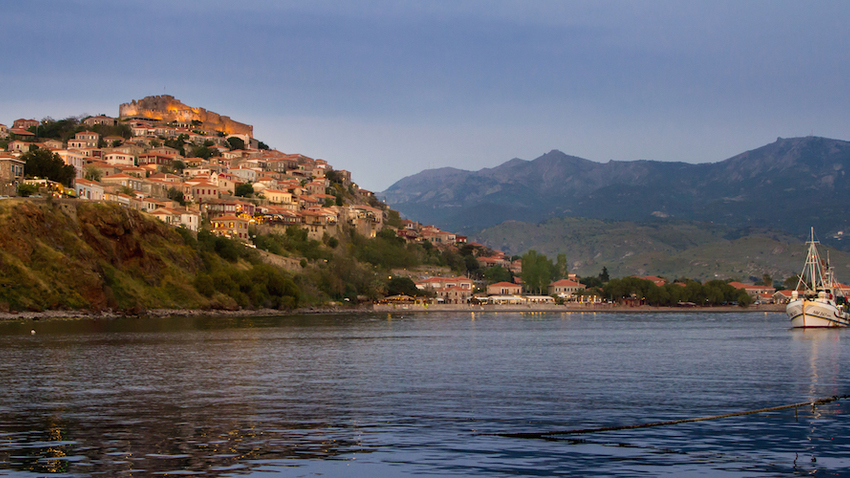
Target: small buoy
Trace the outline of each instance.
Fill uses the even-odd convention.
[[[31,335],[35,335],[36,333],[34,329],[32,330],[31,331]]]

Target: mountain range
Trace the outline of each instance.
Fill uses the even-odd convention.
[[[798,138],[778,138],[775,142],[716,163],[695,164],[646,160],[595,162],[553,150],[531,161],[514,158],[496,167],[470,171],[448,168],[428,170],[401,179],[378,196],[406,217],[473,237],[484,229],[509,221],[521,221],[532,224],[559,217],[580,217],[604,220],[640,222],[666,220],[703,222],[733,228],[770,228],[804,240],[813,226],[823,241],[843,249],[850,249],[850,241],[841,241],[848,227],[847,206],[850,202],[850,183],[845,173],[850,169],[850,142],[811,136]]]

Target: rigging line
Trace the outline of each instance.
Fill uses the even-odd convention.
[[[558,435],[582,434],[586,434],[609,431],[624,430],[663,426],[725,418],[795,408],[811,406],[814,411],[815,405],[821,405],[842,399],[850,398],[850,395],[842,395],[818,399],[813,401],[740,412],[712,416],[632,425],[566,430],[542,432],[497,433],[479,434],[487,436],[496,436],[514,438],[541,438]]]

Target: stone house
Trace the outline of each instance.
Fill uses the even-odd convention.
[[[104,200],[104,189],[102,184],[84,179],[76,179],[74,183],[77,197],[81,199],[94,200]]]
[[[100,115],[98,116],[92,116],[85,119],[83,123],[89,126],[99,125],[110,126],[115,126],[117,119],[106,116]]]
[[[321,240],[326,232],[332,236],[336,235],[336,227],[338,223],[338,217],[336,212],[328,208],[314,207],[301,211],[301,215],[304,226],[308,232],[308,238],[317,240]]]
[[[110,185],[127,187],[135,191],[142,191],[142,179],[122,173],[108,175],[101,178],[101,183],[105,185]]]
[[[75,148],[79,149],[86,148],[97,148],[100,138],[100,134],[95,132],[89,131],[83,131],[75,134],[74,140],[68,140],[69,148]],[[72,141],[78,144],[82,144],[79,146],[71,146]]]
[[[31,142],[26,142],[18,140],[10,141],[7,146],[7,150],[11,152],[15,152],[24,153],[29,152],[32,147],[36,144]]]
[[[435,293],[438,299],[446,303],[457,304],[467,303],[472,296],[473,288],[473,280],[462,276],[452,278],[433,277],[415,283],[416,287],[422,290],[431,291]]]
[[[135,166],[135,156],[131,154],[117,151],[113,151],[104,154],[103,158],[106,163],[111,165],[118,166]]]
[[[7,183],[12,183],[21,180],[24,175],[24,170],[25,162],[22,160],[6,153],[0,153],[0,182]]]
[[[34,119],[25,119],[21,118],[13,121],[13,128],[26,130],[31,127],[38,126],[39,122]]]
[[[293,210],[297,209],[297,204],[293,200],[293,196],[291,192],[268,188],[263,190],[263,196],[272,204],[282,206]]]
[[[165,155],[160,153],[155,153],[149,152],[138,155],[138,165],[148,164],[152,164],[157,166],[168,165],[170,166],[174,159],[174,156]]]
[[[211,221],[212,228],[212,232],[217,235],[236,239],[245,240],[249,240],[248,229],[249,221],[232,215],[217,217]]]
[[[191,199],[197,202],[205,202],[219,199],[221,195],[221,192],[218,186],[206,181],[187,181],[186,184],[191,186]]]

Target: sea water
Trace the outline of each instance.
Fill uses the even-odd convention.
[[[15,321],[0,323],[0,476],[144,476],[158,474],[217,476],[554,476],[836,476],[850,471],[850,398],[822,405],[646,428],[519,438],[504,435],[616,427],[716,416],[850,394],[850,341],[847,330],[792,330],[784,314],[756,312],[726,313],[466,313],[317,315],[251,318],[179,317],[143,319]]]

